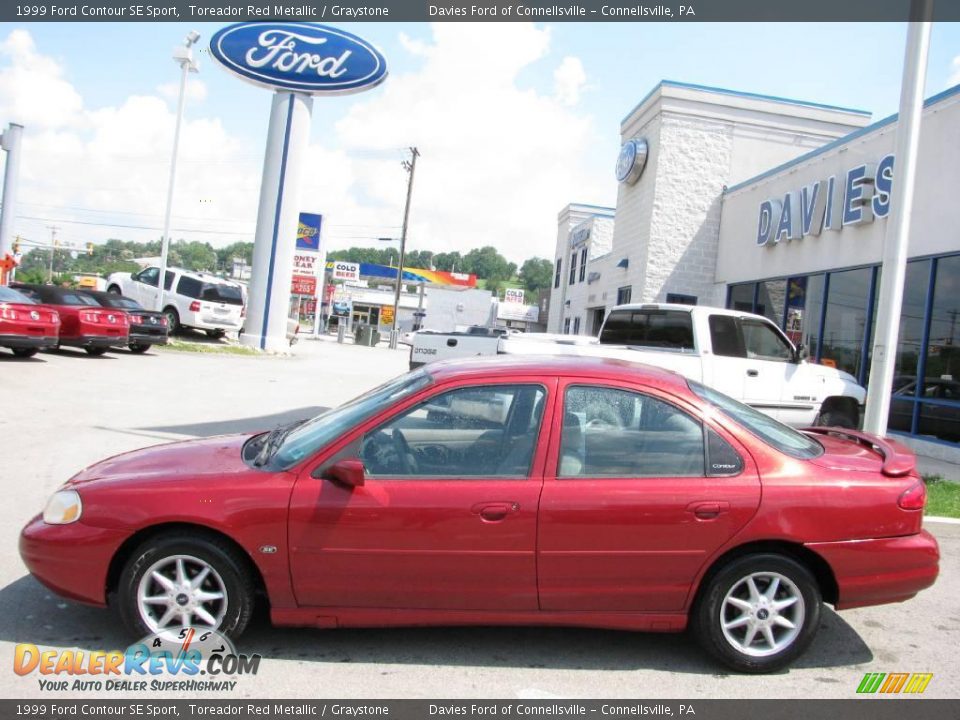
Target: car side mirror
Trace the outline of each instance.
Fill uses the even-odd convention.
[[[365,479],[365,468],[363,462],[358,459],[344,459],[337,462],[329,468],[323,475],[335,482],[347,487],[359,487],[364,485]]]
[[[809,351],[802,343],[796,347],[794,357],[796,362],[798,363],[809,358]]]

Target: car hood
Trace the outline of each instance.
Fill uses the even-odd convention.
[[[69,484],[78,485],[93,481],[169,479],[208,477],[219,477],[251,470],[242,457],[242,449],[247,440],[257,433],[245,433],[178,442],[154,446],[117,455],[85,468],[70,480]]]

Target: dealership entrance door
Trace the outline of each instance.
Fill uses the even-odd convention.
[[[595,308],[588,308],[587,312],[590,319],[590,327],[589,331],[591,335],[598,337],[604,320],[606,311],[605,307],[597,307]]]

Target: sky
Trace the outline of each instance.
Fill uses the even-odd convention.
[[[325,215],[324,239],[329,248],[378,245],[381,237],[399,238],[407,176],[401,165],[407,147],[420,148],[407,243],[411,249],[440,252],[492,245],[515,263],[532,256],[553,257],[559,211],[571,201],[610,206],[617,200],[614,174],[621,120],[662,78],[867,110],[878,120],[897,111],[906,29],[905,24],[436,23],[347,23],[338,25],[374,43],[386,57],[390,75],[380,87],[358,95],[315,99],[300,209]],[[25,126],[16,230],[29,242],[48,242],[52,225],[65,243],[158,239],[161,234],[174,125],[179,71],[170,54],[191,28],[203,34],[200,73],[190,79],[173,211],[172,238],[210,242],[215,247],[253,239],[270,102],[269,92],[229,75],[209,56],[205,45],[221,24],[155,23],[10,23],[0,26],[0,124],[17,121]],[[960,82],[960,23],[934,25],[927,74],[927,97]]]

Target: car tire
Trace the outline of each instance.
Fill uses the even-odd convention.
[[[168,328],[168,334],[172,336],[181,330],[180,320],[178,312],[174,307],[170,306],[163,310],[163,314],[167,320]]]
[[[213,329],[211,330],[206,330],[207,336],[211,338],[217,340],[222,339],[226,334],[225,330],[219,329]]]
[[[116,285],[110,285],[107,289],[108,293],[116,295],[121,295],[122,293],[121,288]]]
[[[847,429],[856,429],[856,424],[848,414],[840,410],[828,410],[820,414],[817,422],[817,426],[836,427]]]
[[[255,604],[255,588],[248,562],[235,547],[225,540],[198,533],[181,533],[176,536],[162,535],[149,539],[133,552],[120,575],[115,601],[123,622],[135,638],[142,638],[166,627],[181,627],[178,599],[187,598],[187,607],[200,606],[216,621],[215,630],[231,638],[239,637],[249,623]],[[141,602],[140,596],[157,597],[162,587],[153,572],[161,574],[173,583],[175,589],[169,605]],[[204,580],[195,590],[176,584],[179,560],[183,562],[184,575],[188,581],[197,578],[202,570],[207,569]],[[200,616],[192,614],[188,618],[191,625],[208,629],[212,625],[197,620]],[[159,625],[169,610],[174,610],[176,619],[168,619],[166,626]],[[223,600],[202,598],[221,593]]]
[[[94,356],[102,356],[107,352],[107,348],[103,347],[86,347],[85,350],[89,355]]]
[[[129,349],[131,353],[138,354],[142,354],[148,351],[152,346],[151,344],[141,344],[135,343],[129,345]]]
[[[28,358],[32,357],[37,354],[38,350],[37,348],[12,348],[12,351],[15,356],[19,358]]]
[[[756,554],[739,558],[722,567],[708,579],[691,614],[691,629],[704,649],[722,663],[739,672],[752,673],[769,673],[787,666],[805,650],[815,635],[820,623],[821,595],[817,582],[808,569],[793,559],[774,554]]]

